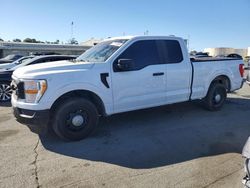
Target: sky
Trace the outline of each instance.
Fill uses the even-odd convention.
[[[22,40],[28,37],[43,41],[54,41],[58,40],[66,42],[71,38],[71,24],[73,21],[73,36],[78,42],[82,42],[91,38],[103,38],[126,35],[143,35],[147,30],[149,35],[173,35],[189,39],[189,50],[202,50],[208,47],[222,47],[245,48],[250,47],[250,0],[149,0],[66,0],[0,0],[0,38],[7,40],[11,40],[18,38]]]

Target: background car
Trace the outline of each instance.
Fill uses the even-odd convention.
[[[204,52],[197,52],[195,55],[196,58],[209,57],[210,57],[209,54],[210,53]]]
[[[35,57],[36,56],[25,56],[11,63],[8,63],[0,64],[0,70],[3,69],[10,69],[20,64],[25,62],[26,61]]]
[[[20,55],[14,54],[12,54],[10,55],[9,55],[1,59],[0,60],[0,64],[6,63],[10,63],[19,59],[24,56]]]
[[[246,79],[246,83],[250,85],[250,73],[249,69],[247,69],[248,71]]]
[[[228,54],[227,57],[239,59],[243,59],[241,55],[234,53],[230,54]]]
[[[13,72],[18,68],[29,65],[32,65],[40,63],[50,62],[55,61],[66,60],[75,59],[76,57],[77,56],[61,55],[48,55],[46,56],[38,56],[31,59],[27,61],[8,70],[4,71],[0,71],[0,102],[5,102],[10,101],[12,92],[11,86],[10,86],[12,79],[11,77]]]

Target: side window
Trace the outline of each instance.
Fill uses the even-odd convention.
[[[39,63],[41,61],[38,60],[36,60],[32,62],[28,65],[33,65]]]
[[[58,57],[56,58],[51,58],[47,61],[49,62],[58,61],[62,60],[62,58]]]
[[[47,62],[51,62],[56,61],[66,60],[66,58],[64,57],[54,57],[56,58],[51,58],[47,60]]]
[[[31,65],[42,63],[44,63],[50,61],[50,59],[46,58],[44,59],[39,59],[35,61],[30,64]]]
[[[48,62],[58,61],[62,59],[59,57],[51,57],[46,59],[45,59],[42,61],[43,63]]]
[[[162,41],[161,42],[162,46],[161,51],[162,54],[163,52],[165,59],[164,57],[164,62],[165,64],[180,63],[182,60],[183,62],[183,56],[181,47],[178,41],[174,40],[164,40]]]
[[[150,65],[159,64],[163,63],[163,59],[159,53],[159,47],[160,47],[156,41],[154,40],[146,40],[142,41],[138,41],[134,43],[123,52],[117,59],[114,64],[114,69],[116,72],[116,66],[115,66],[119,59],[132,59],[134,63],[134,67],[133,70],[139,70],[144,68]]]
[[[59,57],[54,61],[67,60],[71,58],[65,57]]]

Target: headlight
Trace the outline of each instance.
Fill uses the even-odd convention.
[[[24,85],[25,101],[28,103],[38,103],[40,99],[41,99],[45,92],[47,88],[47,84],[46,80],[26,80],[24,81]]]

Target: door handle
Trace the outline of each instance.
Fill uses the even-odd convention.
[[[160,76],[164,75],[164,72],[156,72],[158,73],[153,73],[153,76]]]

